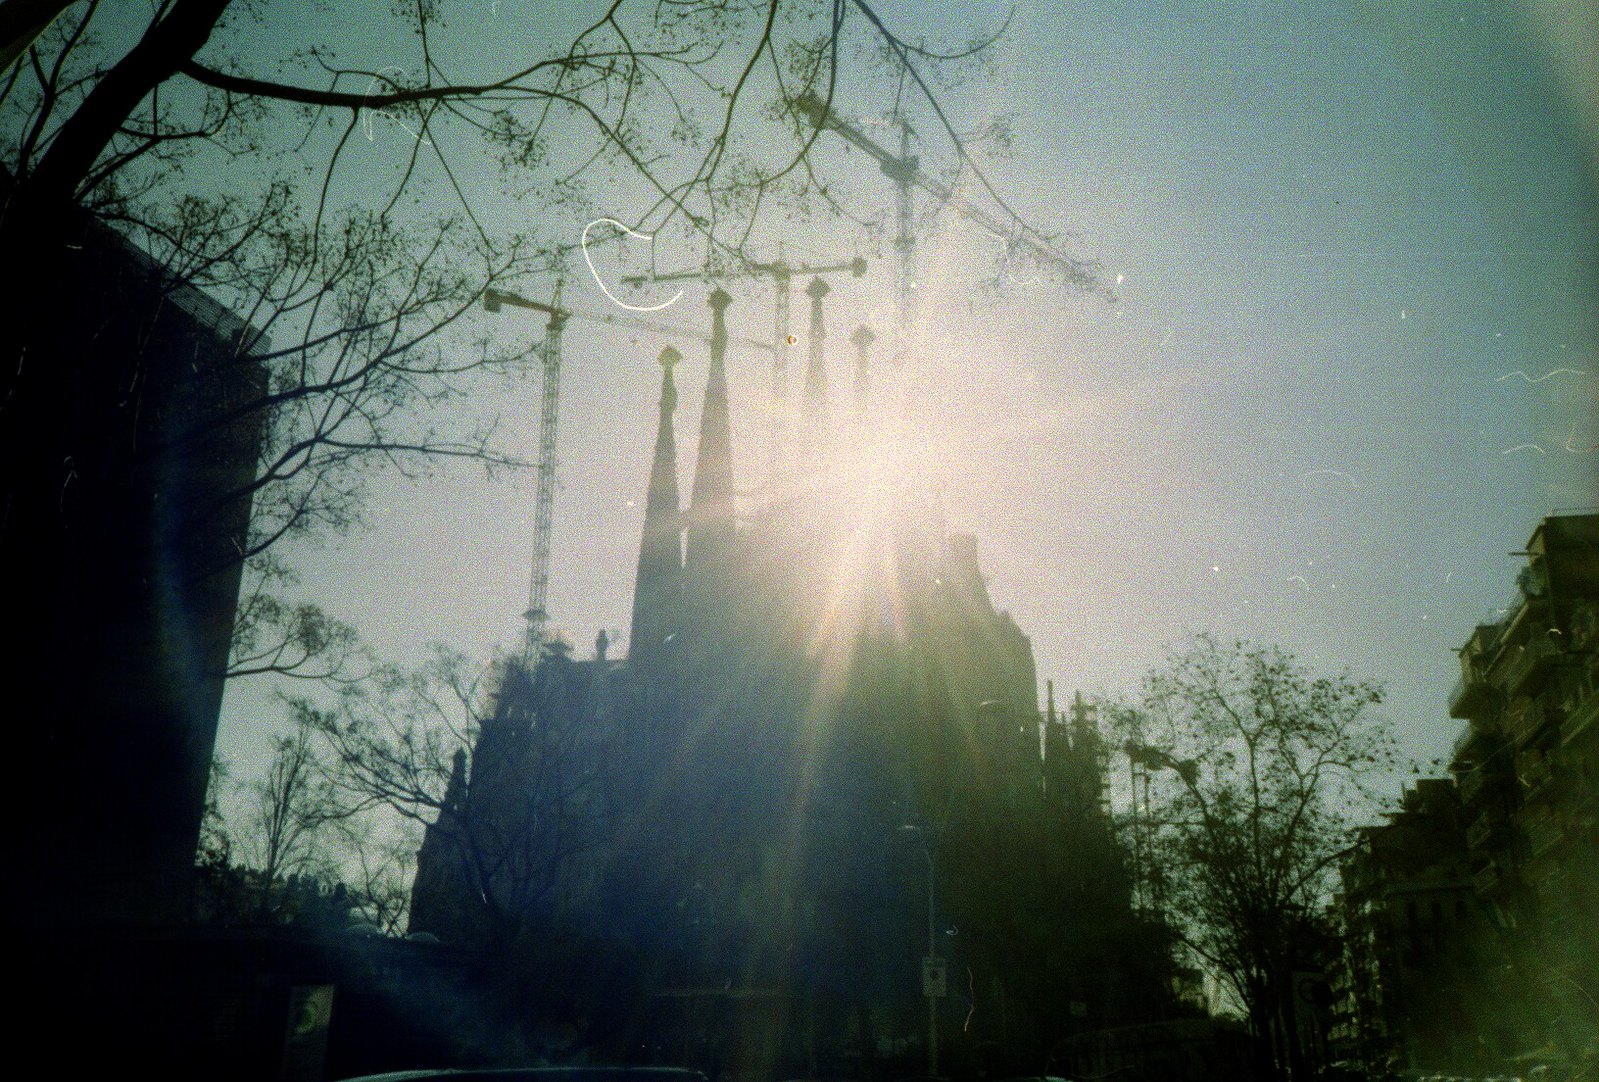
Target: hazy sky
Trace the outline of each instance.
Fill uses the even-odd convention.
[[[943,95],[958,129],[1010,115],[1015,151],[990,167],[996,186],[1039,227],[1075,233],[1074,247],[1120,279],[1118,304],[1022,282],[997,299],[973,291],[991,245],[946,215],[920,246],[922,381],[939,420],[915,433],[917,458],[937,479],[952,529],[977,533],[993,599],[1016,616],[1058,693],[1130,690],[1165,645],[1201,629],[1282,644],[1321,669],[1349,669],[1389,686],[1388,712],[1420,756],[1444,755],[1456,731],[1444,703],[1459,666],[1452,652],[1512,591],[1517,551],[1544,514],[1596,503],[1599,369],[1595,117],[1562,90],[1559,38],[1535,10],[1504,12],[1499,3],[1021,2],[992,71]],[[358,627],[382,654],[405,658],[436,639],[481,656],[517,644],[527,593],[534,481],[446,470],[424,485],[378,484],[369,531],[293,552],[307,595]],[[626,629],[653,430],[661,338],[575,322],[568,327],[549,611],[586,656],[598,628]],[[455,47],[490,57],[508,41],[539,40],[567,5],[489,0],[450,5]],[[836,281],[827,316],[834,387],[848,386],[850,329],[865,321],[887,339],[891,265],[877,260],[863,282]],[[740,487],[762,480],[771,369],[759,353],[730,354]],[[884,2],[877,10],[898,31],[952,45],[1003,19],[1007,3]],[[230,687],[218,748],[248,765],[280,716],[258,680]],[[829,136],[817,156],[859,214],[891,207],[889,183]],[[679,455],[687,493],[705,368],[704,346],[681,339]],[[769,337],[772,296],[762,283],[731,283],[733,332]],[[524,454],[534,452],[536,383],[499,405]],[[831,260],[857,255],[855,235],[788,237],[793,255]],[[883,106],[844,72],[839,111],[872,120]],[[662,318],[708,328],[704,287],[693,287]],[[537,321],[506,313],[481,318],[493,334],[539,337]],[[403,155],[404,132],[379,124],[362,155]],[[566,301],[591,312],[609,304],[590,280],[568,281]],[[930,167],[950,161],[925,112],[915,114]],[[507,220],[527,211],[509,198],[487,212]]]

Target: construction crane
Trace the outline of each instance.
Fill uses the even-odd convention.
[[[714,274],[704,269],[692,269],[662,274],[637,275],[621,278],[622,282],[635,287],[650,282],[719,280],[734,277],[770,276],[774,284],[774,330],[771,348],[773,355],[773,423],[769,452],[768,474],[775,481],[781,471],[785,437],[784,427],[789,349],[791,342],[791,284],[795,275],[818,275],[848,270],[854,278],[864,278],[868,265],[864,258],[857,257],[849,262],[824,265],[788,264],[780,251],[777,261],[762,263],[745,260],[741,269],[725,274]]]
[[[495,314],[506,304],[546,314],[546,335],[539,349],[542,374],[533,555],[528,607],[523,616],[526,623],[524,662],[530,667],[536,665],[541,654],[548,615],[546,606],[550,561],[556,469],[556,455],[563,330],[568,320],[578,319],[710,343],[710,337],[675,325],[610,314],[575,312],[561,307],[562,286],[558,281],[551,303],[547,304],[488,287],[483,294],[484,309]],[[730,336],[728,341],[764,351],[774,348],[766,343],[746,337]]]
[[[545,338],[540,348],[542,373],[533,564],[528,607],[523,615],[526,623],[524,663],[530,667],[537,665],[544,639],[544,628],[548,615],[546,607],[556,464],[556,442],[560,380],[562,331],[571,314],[560,307],[561,284],[557,282],[552,303],[548,305],[496,290],[485,290],[484,307],[491,313],[508,304],[544,313],[548,316]]]
[[[844,120],[813,94],[808,92],[793,99],[793,107],[821,130],[831,130],[877,161],[883,174],[895,184],[897,232],[894,244],[898,260],[894,364],[902,366],[906,358],[909,329],[915,319],[915,283],[914,238],[912,227],[912,187],[920,188],[1013,248],[1027,251],[1042,262],[1061,268],[1070,280],[1091,289],[1098,285],[1086,265],[1042,241],[1018,222],[1007,222],[920,170],[919,158],[910,154],[910,125],[901,117],[899,154],[894,154],[864,134],[860,127]]]
[[[566,318],[679,337],[709,343],[709,337],[701,332],[673,324],[608,313],[599,313],[565,310]],[[484,293],[484,307],[491,312],[497,311],[502,303],[548,312],[550,306],[527,300],[513,294],[489,288]],[[730,335],[728,341],[751,349],[767,352],[774,351],[774,345],[748,336]]]

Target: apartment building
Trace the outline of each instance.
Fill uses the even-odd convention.
[[[1449,699],[1450,715],[1468,723],[1455,746],[1452,766],[1465,816],[1472,889],[1496,931],[1503,1026],[1513,1028],[1522,1061],[1571,1059],[1589,1050],[1599,1029],[1599,819],[1599,725],[1599,514],[1548,517],[1531,534],[1509,603],[1475,628],[1460,651],[1462,674]]]
[[[1486,994],[1496,974],[1479,953],[1487,924],[1475,899],[1465,837],[1465,812],[1451,778],[1425,778],[1404,793],[1401,807],[1385,824],[1364,828],[1341,870],[1342,887],[1334,911],[1343,935],[1343,958],[1328,976],[1334,1000],[1329,1042],[1334,1057],[1376,1075],[1396,1068],[1470,1075],[1483,1073],[1502,1056],[1492,1045],[1493,1003]]]

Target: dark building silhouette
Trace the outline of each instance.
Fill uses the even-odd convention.
[[[0,658],[14,701],[15,805],[24,812],[7,839],[12,972],[30,989],[15,1026],[47,1055],[69,1056],[77,1073],[100,1075],[135,1061],[166,1077],[196,1077],[226,1063],[229,1078],[304,1077],[277,1073],[292,989],[266,983],[253,948],[178,928],[190,915],[197,846],[237,602],[262,432],[259,405],[265,393],[264,337],[107,226],[73,210],[9,278],[33,277],[27,319],[4,329],[28,373],[0,403],[0,440],[5,447],[0,504],[0,563],[7,577],[5,612],[12,633]]]
[[[1497,934],[1486,948],[1497,952],[1504,987],[1500,1005],[1480,1034],[1484,1048],[1502,1065],[1599,1059],[1593,1004],[1599,985],[1599,845],[1599,681],[1599,513],[1548,516],[1531,532],[1508,604],[1475,629],[1459,651],[1463,675],[1449,696],[1450,715],[1468,722],[1456,744],[1452,766],[1464,809],[1473,891]]]
[[[947,535],[931,503],[906,490],[877,499],[839,466],[861,431],[826,429],[824,376],[815,342],[807,385],[802,459],[753,513],[736,513],[725,351],[727,294],[717,289],[697,460],[687,508],[680,506],[674,424],[678,354],[667,348],[636,576],[628,658],[610,660],[603,635],[590,661],[550,648],[532,671],[513,664],[470,762],[457,758],[448,807],[429,831],[419,859],[410,926],[467,946],[506,950],[511,940],[540,939],[541,981],[559,983],[561,942],[594,945],[571,979],[593,983],[605,957],[621,958],[602,1021],[586,1020],[625,1055],[706,1066],[814,1071],[896,1054],[915,1065],[928,1029],[920,966],[930,932],[960,978],[936,1008],[951,1057],[987,1043],[1038,1041],[1045,1031],[1105,1017],[1104,985],[1087,966],[1116,963],[1116,947],[1024,981],[1016,964],[1048,970],[1026,945],[1126,905],[1125,877],[1086,874],[1073,860],[1117,864],[1103,808],[1102,754],[1085,708],[1066,726],[1050,716],[1048,785],[1031,642],[989,599],[973,536]],[[1052,909],[1040,904],[1051,889],[1038,857],[1052,844],[1055,874],[1075,882]]]
[[[1341,1014],[1334,1036],[1346,1055],[1366,1064],[1483,1075],[1566,1069],[1599,1059],[1593,998],[1599,973],[1599,736],[1599,514],[1575,514],[1544,518],[1529,538],[1509,602],[1473,630],[1459,652],[1463,674],[1449,695],[1450,715],[1468,723],[1453,747],[1452,778],[1419,780],[1389,824],[1367,829],[1345,867],[1341,906],[1347,951],[1339,984]]]
[[[1358,1063],[1374,1074],[1399,1068],[1465,1074],[1483,1073],[1494,1064],[1479,1035],[1503,1008],[1493,991],[1498,973],[1496,954],[1484,955],[1487,920],[1473,896],[1465,834],[1466,814],[1451,778],[1418,779],[1387,824],[1361,829],[1356,847],[1341,865],[1342,889],[1335,904],[1343,941],[1343,955],[1331,969],[1335,1016],[1329,1037],[1337,1059]]]
[[[18,761],[28,763],[16,803],[31,810],[32,826],[13,832],[11,901],[25,927],[148,924],[184,920],[230,644],[261,434],[259,416],[238,409],[264,394],[263,339],[219,304],[184,283],[108,228],[83,215],[41,263],[60,275],[26,325],[8,328],[31,371],[26,390],[0,407],[8,453],[0,512],[0,563],[8,574],[7,617],[16,634],[2,655],[8,686],[31,690],[51,706],[19,731]]]

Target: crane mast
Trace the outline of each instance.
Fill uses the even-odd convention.
[[[548,305],[491,289],[484,291],[484,305],[489,312],[497,312],[503,303],[546,313],[548,317],[545,336],[540,351],[542,373],[533,552],[528,606],[523,616],[526,623],[524,662],[531,667],[537,663],[544,640],[544,629],[548,618],[547,603],[555,484],[562,339],[564,326],[571,314],[560,307],[561,285],[558,281],[552,303]]]
[[[543,370],[539,438],[539,460],[535,518],[533,565],[526,622],[525,660],[532,665],[539,658],[544,639],[544,628],[548,618],[547,601],[556,464],[556,443],[561,369],[561,338],[567,314],[559,309],[560,288],[558,283],[555,294],[555,304],[549,315],[543,349]]]

